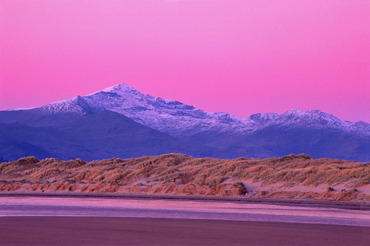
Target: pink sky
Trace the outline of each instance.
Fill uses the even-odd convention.
[[[273,112],[282,113],[294,107],[303,110],[318,109],[333,114],[343,120],[370,122],[370,0],[299,0],[192,0],[155,0],[149,1],[127,0],[123,1],[59,0],[0,0],[0,110],[38,106],[78,95],[85,95],[122,82],[128,83],[144,93],[180,101],[211,112],[221,111],[244,117],[257,112]]]

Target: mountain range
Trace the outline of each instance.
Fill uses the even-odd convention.
[[[243,118],[224,113],[210,113],[179,102],[143,94],[129,85],[123,83],[86,96],[78,96],[36,108],[29,109],[0,111],[0,161],[9,161],[31,155],[40,158],[53,157],[63,159],[81,158],[88,160],[105,159],[115,157],[126,158],[147,155],[156,155],[173,152],[187,154],[197,157],[231,158],[244,157],[265,158],[304,153],[316,158],[336,158],[366,162],[370,160],[370,124],[361,121],[355,122],[342,121],[330,114],[315,110],[301,111],[295,108],[282,114],[270,113],[263,114],[259,113]]]

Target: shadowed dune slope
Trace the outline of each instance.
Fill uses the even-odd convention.
[[[265,159],[241,158],[231,160],[207,158],[195,158],[181,154],[166,154],[158,156],[124,159],[115,158],[106,160],[87,162],[80,159],[65,161],[52,158],[40,160],[34,157],[27,157],[11,162],[0,163],[0,191],[51,191],[137,193],[160,194],[178,194],[231,196],[287,198],[300,198],[342,200],[357,200],[370,201],[370,163],[363,163],[333,159],[314,159],[304,154]]]

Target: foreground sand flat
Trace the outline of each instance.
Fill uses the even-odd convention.
[[[0,217],[0,245],[122,245],[252,245],[367,245],[370,240],[370,227],[338,226],[330,225],[257,222],[229,221],[207,220],[136,218],[123,218],[59,217]]]
[[[370,211],[368,207],[347,208],[347,206],[339,205],[312,204],[308,205],[272,204],[234,201],[159,199],[147,199],[94,197],[18,196],[0,196],[0,245],[366,245],[370,239]]]

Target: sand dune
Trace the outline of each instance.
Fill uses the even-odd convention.
[[[40,160],[34,157],[26,157],[13,162],[0,163],[0,191],[43,191],[52,192],[56,191],[71,192],[101,192],[194,195],[237,196],[243,196],[253,198],[301,198],[335,200],[355,200],[370,201],[370,163],[363,163],[332,159],[314,159],[306,155],[291,155],[279,158],[260,159],[250,158],[251,159],[241,158],[231,160],[207,158],[195,158],[181,154],[168,154],[159,156],[128,159],[123,160],[115,158],[106,160],[87,162],[80,159],[65,161],[52,158]]]

